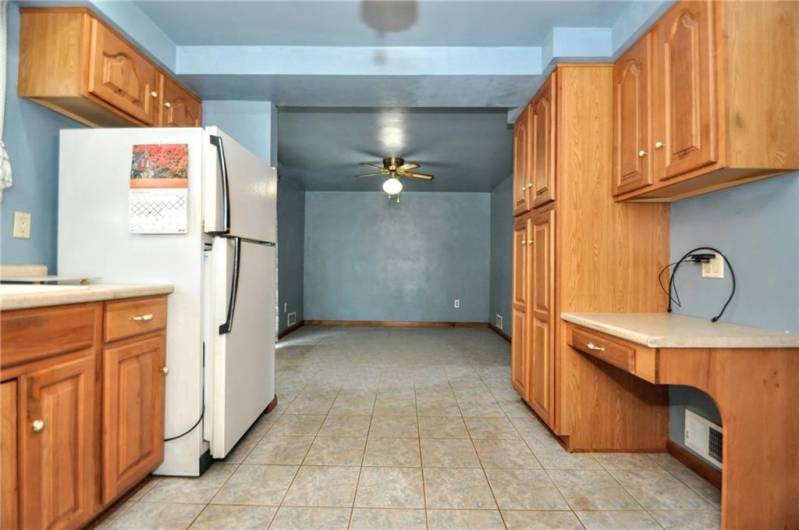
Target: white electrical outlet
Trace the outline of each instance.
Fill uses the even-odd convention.
[[[13,238],[28,239],[30,238],[31,222],[31,216],[30,212],[16,211],[14,212],[13,233]]]
[[[284,303],[284,313],[288,312],[287,311],[287,303]]]
[[[495,316],[495,326],[500,330],[504,329],[503,326],[503,317],[501,314],[497,313]]]
[[[717,254],[708,262],[702,263],[702,278],[717,278],[719,279],[724,278],[724,259],[718,254]]]
[[[454,307],[455,309],[459,309],[460,307],[460,299],[455,299],[454,302]]]

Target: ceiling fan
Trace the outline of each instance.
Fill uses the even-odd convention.
[[[412,178],[424,180],[432,180],[435,176],[412,171],[420,167],[420,164],[412,162],[406,163],[404,159],[400,157],[387,157],[382,159],[382,166],[371,163],[366,163],[362,164],[373,168],[378,171],[357,176],[354,178],[364,178],[384,175],[388,176],[387,180],[383,183],[383,190],[390,196],[397,195],[403,188],[400,178]]]

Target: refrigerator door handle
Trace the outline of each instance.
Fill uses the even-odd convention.
[[[230,291],[227,308],[226,320],[223,324],[219,326],[219,334],[222,335],[230,333],[233,321],[237,296],[241,262],[241,239],[237,237],[230,237],[234,242],[234,253],[233,272],[231,280]]]
[[[217,151],[217,158],[220,170],[220,174],[222,183],[222,216],[223,226],[221,230],[208,232],[211,235],[217,235],[228,234],[230,231],[230,200],[229,179],[223,142],[221,136],[215,135],[210,135],[210,143],[216,147]]]

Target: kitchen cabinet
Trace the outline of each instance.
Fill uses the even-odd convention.
[[[512,370],[512,385],[531,409],[560,437],[569,450],[599,450],[612,447],[614,432],[607,432],[605,437],[585,434],[586,424],[593,421],[589,408],[596,394],[604,389],[584,366],[585,361],[570,346],[560,314],[564,311],[606,312],[613,311],[648,312],[665,311],[667,299],[659,291],[656,279],[658,271],[668,263],[668,206],[663,204],[627,204],[615,201],[609,191],[614,185],[614,87],[618,87],[613,64],[558,64],[546,88],[531,100],[533,110],[544,93],[551,106],[552,133],[548,149],[539,148],[552,162],[542,164],[552,176],[537,180],[533,188],[540,203],[531,202],[533,209],[514,218]],[[650,436],[634,432],[627,449],[653,449]],[[619,405],[618,414],[625,415],[627,405]]]
[[[0,434],[2,474],[2,527],[12,529],[81,528],[155,469],[163,459],[165,349],[165,324],[166,297],[157,296],[129,300],[97,302],[5,311],[0,314],[2,329],[0,367],[3,430]]]
[[[626,52],[614,65],[613,78],[614,120],[614,143],[613,190],[615,195],[633,191],[652,184],[651,156],[647,156],[650,146],[651,122],[651,68],[652,62],[651,35],[646,35]]]
[[[52,8],[21,8],[20,55],[18,75],[18,94],[91,127],[144,126],[198,126],[201,119],[201,101],[147,57],[144,53],[85,8],[71,7]]]
[[[529,161],[531,157],[529,141],[530,136],[529,125],[529,120],[530,108],[526,107],[522,112],[515,123],[513,139],[514,143],[513,160],[513,205],[514,215],[518,215],[526,212],[530,209],[530,197],[532,182],[530,179],[530,172]]]
[[[530,107],[530,127],[532,137],[530,141],[532,148],[532,158],[529,171],[531,175],[529,179],[528,186],[532,185],[530,192],[533,208],[549,202],[555,200],[556,128],[556,108],[555,101],[556,93],[555,86],[558,72],[553,72],[533,100]]]
[[[614,131],[619,152],[615,159],[613,194],[620,200],[672,201],[760,179],[799,168],[799,97],[799,2],[750,2],[739,0],[717,2],[703,1],[677,1],[633,47],[615,65],[617,76]],[[637,133],[639,162],[634,161],[633,139]],[[638,75],[639,66],[649,63],[652,69]],[[638,172],[652,171],[651,179]],[[648,93],[638,92],[648,86]]]

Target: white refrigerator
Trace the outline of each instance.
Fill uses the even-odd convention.
[[[223,459],[274,398],[276,209],[277,173],[217,127],[62,130],[60,136],[58,234],[58,274],[88,276],[105,283],[172,283],[176,290],[168,298],[166,403],[165,458],[156,475],[198,476],[210,450],[210,457]],[[185,229],[180,233],[156,234],[131,233],[132,152],[135,145],[187,145],[187,185],[180,215],[185,215]]]

